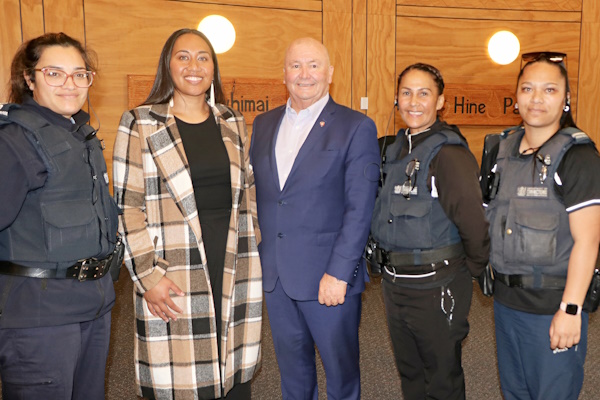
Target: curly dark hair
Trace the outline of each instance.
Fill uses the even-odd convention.
[[[62,32],[57,33],[47,33],[23,43],[16,52],[11,64],[11,74],[9,96],[9,101],[18,104],[22,104],[26,96],[32,96],[33,94],[24,78],[26,73],[31,82],[35,82],[35,68],[45,49],[52,46],[72,47],[76,49],[80,54],[85,63],[87,70],[97,71],[96,53],[89,49],[87,49],[77,40],[69,36]]]

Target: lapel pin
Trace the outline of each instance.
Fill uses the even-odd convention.
[[[320,124],[321,127],[324,127],[325,123],[324,121],[321,121]]]

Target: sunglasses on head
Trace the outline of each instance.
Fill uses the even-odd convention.
[[[567,56],[565,53],[557,52],[545,51],[540,52],[531,52],[522,54],[521,59],[521,69],[527,64],[532,62],[543,61],[547,61],[552,63],[561,64],[566,68],[566,60]]]

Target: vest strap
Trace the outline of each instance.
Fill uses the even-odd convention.
[[[428,250],[420,250],[412,252],[389,252],[379,247],[375,248],[375,259],[380,265],[397,268],[402,267],[415,266],[439,263],[439,262],[460,256],[464,254],[464,249],[461,241],[457,243],[449,246],[436,249]]]

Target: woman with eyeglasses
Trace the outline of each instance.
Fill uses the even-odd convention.
[[[488,194],[489,201],[486,213],[490,222],[491,251],[490,260],[495,276],[494,307],[498,363],[502,390],[506,399],[577,399],[583,383],[583,369],[587,345],[588,312],[582,308],[593,273],[598,252],[600,236],[600,159],[592,141],[576,127],[571,112],[571,98],[564,54],[544,52],[523,55],[524,64],[517,78],[516,104],[523,121],[522,126],[502,140],[490,154],[495,157],[494,176],[498,192]]]
[[[472,276],[479,276],[488,261],[489,240],[478,180],[478,165],[459,129],[440,120],[438,115],[444,104],[444,83],[440,72],[431,65],[419,63],[408,66],[399,76],[397,87],[397,107],[407,128],[399,131],[395,142],[387,148],[383,166],[383,184],[379,191],[371,226],[373,252],[371,262],[380,265],[383,274],[382,288],[390,333],[404,398],[410,400],[429,398],[446,399],[465,399],[464,373],[461,364],[461,344],[470,330],[467,319],[472,297]]]
[[[119,224],[126,246],[125,263],[133,279],[136,318],[135,345],[136,380],[139,396],[150,399],[251,399],[250,381],[259,366],[262,305],[262,275],[257,246],[260,241],[253,174],[248,158],[246,125],[242,114],[225,105],[216,53],[205,35],[195,29],[180,29],[172,34],[163,46],[153,87],[144,104],[123,114],[114,146],[114,193],[122,213]]]
[[[13,103],[3,105],[0,114],[0,375],[3,400],[74,399],[104,400],[105,370],[109,347],[111,316],[115,295],[109,269],[121,266],[112,264],[117,232],[117,207],[109,192],[107,171],[101,144],[89,122],[89,115],[82,110],[94,77],[93,56],[78,41],[62,33],[48,33],[21,44],[12,61],[9,99]]]

